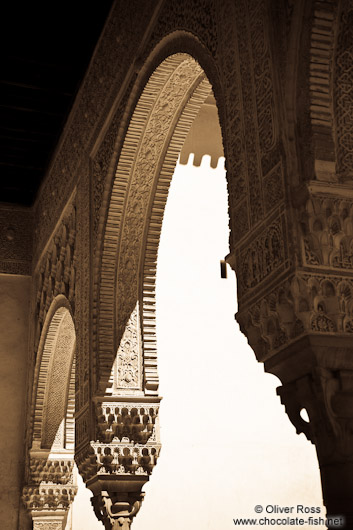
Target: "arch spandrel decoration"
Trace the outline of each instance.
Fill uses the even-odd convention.
[[[135,109],[120,157],[111,195],[111,199],[105,231],[100,292],[100,320],[98,326],[98,332],[100,367],[100,388],[104,393],[111,376],[111,369],[116,350],[125,342],[124,333],[128,322],[131,333],[138,337],[139,333],[136,327],[141,307],[138,309],[140,256],[145,235],[145,213],[150,206],[151,198],[159,172],[163,181],[163,172],[171,176],[176,160],[188,131],[201,105],[210,93],[211,88],[201,68],[191,57],[184,54],[177,54],[166,59],[152,75]],[[142,377],[132,376],[133,389],[143,391],[145,382]],[[125,391],[128,387],[121,373],[116,389],[120,386]],[[112,295],[111,284],[117,285],[116,301]],[[119,257],[116,277],[114,268],[117,252]],[[177,122],[180,130],[171,139]],[[156,383],[147,383],[153,389]],[[156,374],[150,376],[156,380]],[[136,374],[136,367],[131,370]],[[167,151],[169,159],[165,159]]]
[[[74,450],[75,428],[74,422],[75,404],[75,344],[76,336],[69,303],[64,296],[58,295],[50,306],[44,325],[37,358],[32,400],[33,408],[31,426],[31,446],[29,450],[26,483],[23,489],[23,500],[33,520],[34,530],[41,528],[51,528],[64,529],[68,512],[77,490],[74,475]]]
[[[80,452],[76,458],[81,473],[94,495],[93,502],[97,516],[106,524],[113,524],[115,519],[113,505],[119,511],[122,502],[128,501],[131,511],[123,515],[128,525],[137,510],[136,506],[142,501],[141,487],[148,479],[156,463],[160,450],[158,418],[159,405],[155,327],[155,310],[154,291],[157,251],[165,204],[172,175],[184,141],[201,106],[211,92],[211,86],[199,64],[188,54],[175,54],[164,60],[152,74],[143,91],[134,111],[121,153],[113,185],[105,232],[101,270],[99,333],[99,351],[100,385],[95,398],[97,423],[96,442],[91,442],[90,449]],[[111,487],[103,486],[106,474],[115,479]],[[105,487],[108,495],[103,493]]]

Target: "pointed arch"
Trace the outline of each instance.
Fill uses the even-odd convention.
[[[168,56],[155,68],[142,91],[130,120],[112,184],[103,239],[99,295],[98,344],[98,376],[100,391],[117,395],[131,392],[135,394],[157,396],[158,384],[155,336],[154,291],[156,258],[163,214],[169,186],[177,159],[192,124],[205,100],[213,94],[210,82],[200,64],[189,53],[175,53]],[[126,372],[121,366],[125,363],[127,367]]]
[[[32,418],[31,449],[50,449],[54,446],[58,449],[68,449],[73,453],[74,446],[75,370],[74,356],[76,335],[69,302],[64,296],[59,295],[52,303],[44,324],[35,367],[32,400]]]

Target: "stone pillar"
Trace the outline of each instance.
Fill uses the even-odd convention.
[[[277,389],[289,417],[296,428],[298,434],[303,432],[310,441],[315,444],[320,468],[324,503],[327,508],[327,516],[332,522],[332,528],[338,528],[338,519],[342,524],[342,528],[353,529],[353,370],[343,368],[340,363],[339,345],[329,344],[318,346],[311,346],[312,350],[318,361],[309,374],[287,383]],[[323,365],[320,353],[332,353],[333,363],[328,367]],[[309,422],[304,420],[299,414],[304,409],[308,412]],[[346,347],[347,357],[353,355],[353,347]]]
[[[291,220],[288,235],[281,244],[288,245],[288,268],[271,273],[274,261],[266,259],[270,248],[275,248],[270,238],[258,241],[256,249],[252,241],[240,254],[233,253],[228,259],[238,273],[239,312],[237,319],[259,361],[264,363],[266,371],[276,375],[283,384],[278,391],[290,419],[299,433],[304,432],[308,439],[315,444],[321,472],[323,498],[329,517],[344,517],[346,525],[341,528],[353,528],[353,308],[353,192],[347,188],[331,183],[312,181],[296,194],[286,212],[286,217]],[[306,409],[310,422],[301,417],[301,409]],[[265,282],[259,272],[268,272]]]
[[[73,458],[63,453],[62,455],[48,456],[47,452],[42,451],[32,452],[30,456],[28,484],[23,489],[23,500],[33,520],[33,530],[65,530],[68,512],[71,504],[77,491],[73,470]]]

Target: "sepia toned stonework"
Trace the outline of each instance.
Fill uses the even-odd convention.
[[[26,471],[20,488],[35,529],[61,529],[76,490],[72,469],[74,461],[91,492],[94,512],[107,530],[129,529],[143,501],[142,487],[148,481],[160,453],[155,294],[158,247],[167,195],[176,162],[200,109],[212,99],[217,108],[226,164],[229,202],[230,252],[226,259],[238,275],[238,321],[259,361],[283,382],[277,391],[291,421],[316,447],[321,472],[323,495],[328,515],[344,514],[349,529],[353,525],[352,376],[353,288],[352,27],[353,3],[349,0],[312,0],[308,2],[243,0],[115,1],[33,208],[19,211],[0,205],[4,228],[0,235],[2,274],[31,276],[32,290],[28,329],[29,334],[26,445]],[[301,409],[307,409],[309,423],[300,416]]]

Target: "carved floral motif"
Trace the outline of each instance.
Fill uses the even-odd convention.
[[[268,223],[266,227],[257,236],[253,237],[249,244],[239,249],[236,256],[236,268],[238,276],[238,292],[240,297],[243,297],[247,292],[255,287],[274,272],[285,266],[288,255],[286,244],[287,239],[285,217],[282,215],[274,221]]]
[[[75,253],[76,231],[76,213],[74,205],[70,205],[64,216],[62,221],[59,227],[53,235],[49,243],[48,248],[43,256],[35,274],[36,296],[36,305],[35,314],[37,326],[35,337],[35,342],[34,349],[37,350],[42,329],[48,310],[55,296],[62,294],[69,300],[73,311],[75,303]]]
[[[343,180],[352,180],[353,156],[353,139],[352,135],[353,121],[353,115],[352,113],[353,103],[353,9],[351,1],[345,0],[342,3],[342,7],[335,66],[335,91],[337,140],[337,164],[340,175]]]
[[[115,389],[142,389],[142,376],[141,343],[138,305],[134,310],[127,323],[121,340],[119,346],[116,358],[115,367],[116,376]]]

